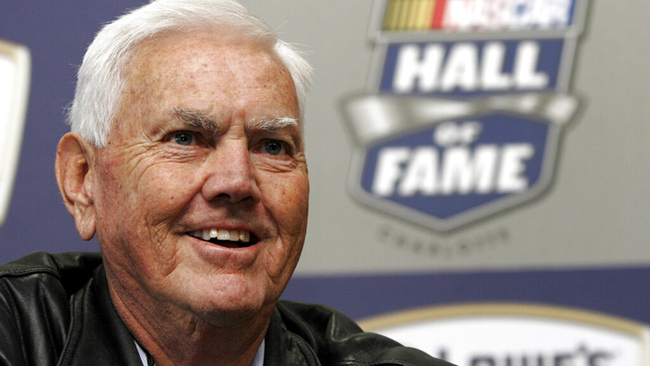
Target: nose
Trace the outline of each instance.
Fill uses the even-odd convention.
[[[206,201],[218,201],[220,200],[233,203],[248,201],[253,202],[258,202],[261,196],[254,172],[254,168],[246,142],[241,140],[234,140],[236,141],[225,142],[212,153],[210,158],[206,160],[208,175],[203,185],[201,193]]]

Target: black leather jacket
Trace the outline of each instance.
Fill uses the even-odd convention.
[[[101,257],[98,253],[69,253],[52,255],[42,252],[32,254],[16,261],[0,266],[0,365],[95,365],[142,365],[132,336],[117,314],[110,299]],[[274,311],[267,334],[264,361],[264,366],[313,365],[397,365],[412,366],[416,365],[451,366],[445,362],[436,360],[415,349],[403,347],[391,340],[371,333],[363,333],[354,322],[341,313],[327,307],[280,301]]]

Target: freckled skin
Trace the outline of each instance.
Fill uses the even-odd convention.
[[[292,274],[302,250],[307,222],[309,183],[300,126],[290,126],[274,132],[254,130],[246,126],[253,117],[274,118],[288,117],[298,119],[298,107],[294,87],[289,74],[274,57],[258,45],[212,33],[169,34],[144,43],[131,62],[126,77],[127,83],[105,148],[97,149],[93,164],[92,197],[96,214],[96,232],[104,257],[111,293],[118,312],[137,338],[154,356],[159,364],[174,361],[174,355],[188,363],[200,364],[199,347],[223,343],[222,358],[230,352],[243,357],[249,363],[264,335],[271,311]],[[249,230],[259,237],[260,243],[244,250],[221,247],[187,236],[187,232],[211,227]],[[217,132],[188,127],[169,113],[175,106],[200,111],[222,125]],[[262,148],[267,138],[284,141],[288,149],[279,155],[271,155]],[[192,131],[194,137],[192,146],[179,145],[173,138],[175,131]]]

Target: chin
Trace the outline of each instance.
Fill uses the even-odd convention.
[[[277,296],[272,299],[267,299],[266,295],[259,289],[248,291],[239,291],[224,293],[215,293],[212,298],[204,299],[203,306],[196,303],[193,304],[194,312],[200,313],[200,317],[210,324],[216,326],[230,326],[262,317],[270,314],[277,300]],[[203,296],[207,295],[204,291]]]
[[[222,306],[214,307],[211,309],[207,309],[199,316],[209,324],[216,327],[231,327],[243,324],[246,325],[266,318],[271,313],[273,306],[266,307],[262,306],[251,306],[251,304],[245,305],[241,304],[237,306]]]

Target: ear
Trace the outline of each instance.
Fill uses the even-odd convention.
[[[94,181],[94,156],[95,148],[76,133],[68,133],[62,137],[59,143],[56,156],[55,171],[57,181],[63,200],[68,211],[75,219],[76,227],[83,240],[89,240],[94,236],[96,227],[96,215],[92,193],[92,189]]]

